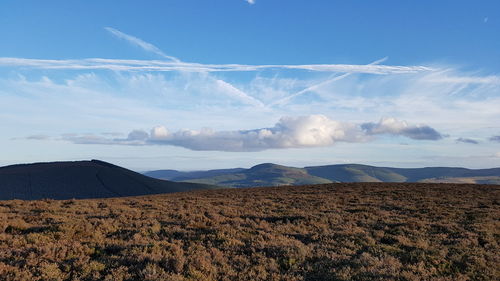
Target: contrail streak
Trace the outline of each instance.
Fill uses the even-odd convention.
[[[276,105],[279,104],[283,104],[298,96],[303,94],[317,89],[323,86],[324,85],[337,81],[341,80],[353,74],[353,72],[343,73],[342,75],[331,78],[317,84],[315,84],[304,89],[291,95],[274,102],[268,105],[267,107],[271,107]],[[375,61],[369,64],[367,64],[367,66],[372,65],[376,65],[383,62],[387,60],[387,56],[383,58]]]

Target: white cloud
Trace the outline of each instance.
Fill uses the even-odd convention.
[[[269,149],[297,148],[329,146],[339,141],[350,142],[359,142],[365,140],[365,138],[357,126],[353,124],[340,122],[330,119],[322,115],[310,115],[312,116],[290,117],[282,117],[274,127],[249,130],[227,131],[217,131],[207,128],[200,130],[190,130],[186,129],[171,133],[164,126],[158,126],[152,129],[148,140],[142,144],[170,145],[179,146],[194,150],[239,151],[259,151]],[[85,139],[72,137],[66,140],[74,142],[83,143],[84,140],[91,144],[108,144],[100,138],[92,139],[86,136]],[[120,139],[108,140],[114,144],[124,144],[129,145],[131,140],[130,137],[126,139]],[[138,134],[136,130],[134,134]]]
[[[382,134],[400,135],[419,140],[423,139],[436,140],[442,136],[431,127],[409,125],[405,122],[390,118],[384,119],[377,124],[373,123],[364,123],[360,125],[353,123],[333,120],[323,115],[311,115],[295,117],[283,117],[272,127],[248,130],[226,131],[215,131],[209,128],[198,130],[183,129],[172,133],[164,126],[154,127],[149,134],[141,130],[132,131],[126,139],[107,139],[100,136],[74,136],[64,137],[65,140],[81,144],[106,144],[129,145],[167,145],[178,146],[193,150],[242,152],[253,151],[260,151],[270,149],[277,149],[319,147],[331,146],[338,142],[365,142],[372,139],[371,135]],[[368,129],[366,124],[376,124]]]
[[[364,65],[338,64],[268,65],[218,64],[186,63],[176,58],[167,60],[82,59],[72,60],[44,60],[17,58],[0,58],[0,66],[14,67],[20,73],[29,68],[28,79],[3,77],[0,81],[0,104],[9,104],[0,111],[3,129],[8,136],[32,135],[32,139],[44,139],[34,134],[54,135],[78,129],[90,133],[62,137],[73,143],[89,143],[133,145],[158,145],[145,148],[167,151],[166,147],[157,148],[162,144],[201,150],[252,151],[273,148],[329,146],[338,142],[352,142],[369,140],[380,134],[403,136],[414,139],[438,139],[443,136],[435,128],[450,134],[451,138],[443,141],[453,147],[456,142],[468,142],[460,136],[474,136],[474,140],[485,140],[481,146],[469,146],[471,150],[484,149],[483,154],[493,156],[497,139],[487,140],[493,135],[498,135],[500,92],[500,75],[481,75],[477,72],[466,72],[446,66],[396,66],[372,64]],[[337,128],[336,133],[344,132],[344,125],[349,128],[347,135],[360,137],[355,140],[325,133],[311,134],[286,120],[268,128],[249,130],[291,113],[307,117],[317,113],[333,115],[339,120],[350,120],[350,122],[330,121],[339,123],[341,128],[329,125],[325,128]],[[160,127],[150,132],[140,130],[118,136],[102,135],[95,132],[116,131],[126,132],[131,128],[151,128],[159,120],[172,120],[167,129]],[[121,38],[149,52],[166,55],[155,46],[125,33]],[[29,69],[69,69],[80,70],[76,76],[67,78],[74,71],[66,72],[62,81],[57,71],[42,71],[41,78]],[[425,142],[420,149],[441,150],[442,145]],[[197,128],[201,123],[212,124],[215,129],[183,130],[179,128]],[[409,123],[390,119],[366,123],[365,120],[376,120],[381,116],[394,116]],[[311,120],[304,118],[302,124],[315,124]],[[358,147],[366,150],[369,145],[362,144]],[[410,125],[418,121],[427,125]],[[467,146],[461,144],[459,149],[466,150]],[[454,156],[451,147],[447,153]],[[310,128],[322,127],[317,123]]]
[[[143,141],[148,139],[149,138],[149,134],[147,132],[140,130],[135,130],[131,132],[128,135],[127,139],[131,141]]]
[[[158,141],[164,140],[168,138],[169,134],[168,130],[163,126],[155,126],[151,131],[151,139],[154,140],[160,140]]]
[[[22,77],[0,78],[0,103],[12,105],[1,110],[0,117],[4,120],[28,119],[32,112],[49,123],[61,123],[67,114],[72,114],[82,120],[113,120],[113,126],[105,127],[105,122],[99,127],[84,125],[88,129],[113,130],[117,123],[121,121],[121,128],[151,127],[158,120],[178,120],[174,129],[199,126],[200,119],[216,125],[218,130],[224,128],[237,129],[242,122],[251,128],[270,120],[275,120],[292,112],[297,115],[322,114],[334,114],[340,119],[360,123],[366,120],[377,120],[381,115],[393,116],[413,122],[426,123],[446,131],[454,130],[453,139],[466,135],[486,139],[497,132],[481,132],[479,136],[466,131],[484,127],[498,126],[499,118],[500,88],[498,84],[457,84],[436,82],[447,77],[477,77],[456,71],[445,73],[429,73],[381,76],[352,75],[347,78],[318,87],[313,86],[321,83],[317,75],[280,77],[258,77],[250,82],[240,81],[234,86],[212,75],[201,73],[180,73],[176,74],[123,72],[103,73],[98,72],[81,74],[63,81],[44,77],[27,79]],[[301,99],[293,98],[282,105],[271,108],[261,108],[261,103],[272,104],[304,89],[312,87],[311,93]],[[34,128],[40,123],[33,120],[33,124],[24,128]],[[41,130],[26,135],[46,132]],[[244,109],[246,115],[240,115]],[[135,125],[139,119],[141,125]],[[174,115],[182,114],[182,118]]]
[[[394,118],[383,118],[377,123],[364,123],[360,126],[367,134],[371,135],[386,134],[397,135],[401,135],[412,139],[421,140],[438,140],[444,137],[440,133],[432,128],[426,125],[410,125],[404,121],[400,121]]]
[[[255,0],[245,0],[246,2],[252,5],[255,4]]]

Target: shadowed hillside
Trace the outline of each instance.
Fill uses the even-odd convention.
[[[188,172],[173,170],[160,170],[152,171],[144,173],[144,175],[155,178],[174,181],[182,181],[195,178],[204,178],[213,177],[221,175],[232,174],[244,171],[247,169],[239,168],[234,168],[232,169],[220,169],[204,171],[194,171]]]
[[[472,169],[449,167],[404,168],[378,167],[355,164],[346,164],[344,165],[333,165],[323,166],[305,167],[309,174],[329,179],[329,180],[341,182],[432,182],[455,183],[500,184],[500,168],[484,169]]]
[[[18,199],[31,200],[47,198],[54,199],[89,198],[100,198],[143,195],[176,192],[197,189],[206,189],[215,187],[202,184],[169,182],[147,177],[143,175],[102,161],[93,160],[91,161],[59,162],[13,165],[0,168],[0,200]]]
[[[195,280],[277,280],[306,281],[329,280],[394,280],[500,280],[500,224],[500,186],[492,185],[397,183],[337,183],[312,186],[206,190],[150,196],[84,200],[0,201],[0,280],[111,280],[115,281],[156,280],[190,281]]]
[[[310,174],[328,179],[333,181],[342,182],[404,182],[408,179],[400,174],[394,172],[387,168],[383,168],[365,165],[353,164],[349,164],[347,165],[333,165],[325,166],[307,167],[305,168]]]

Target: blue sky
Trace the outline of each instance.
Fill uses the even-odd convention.
[[[177,1],[27,1],[3,1],[0,5],[0,142],[1,151],[0,165],[28,162],[98,158],[138,170],[169,168],[188,170],[242,166],[248,167],[265,161],[298,166],[340,163],[358,163],[405,167],[437,166],[500,167],[500,3],[493,1],[288,1],[267,0]]]

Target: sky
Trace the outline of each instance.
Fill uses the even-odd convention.
[[[37,162],[99,159],[139,171],[158,169],[196,170],[251,166],[266,162],[300,167],[318,165],[352,163],[400,167],[455,166],[474,168],[500,167],[500,1],[298,1],[293,0],[135,1],[44,1],[6,0],[0,3],[0,165]]]

